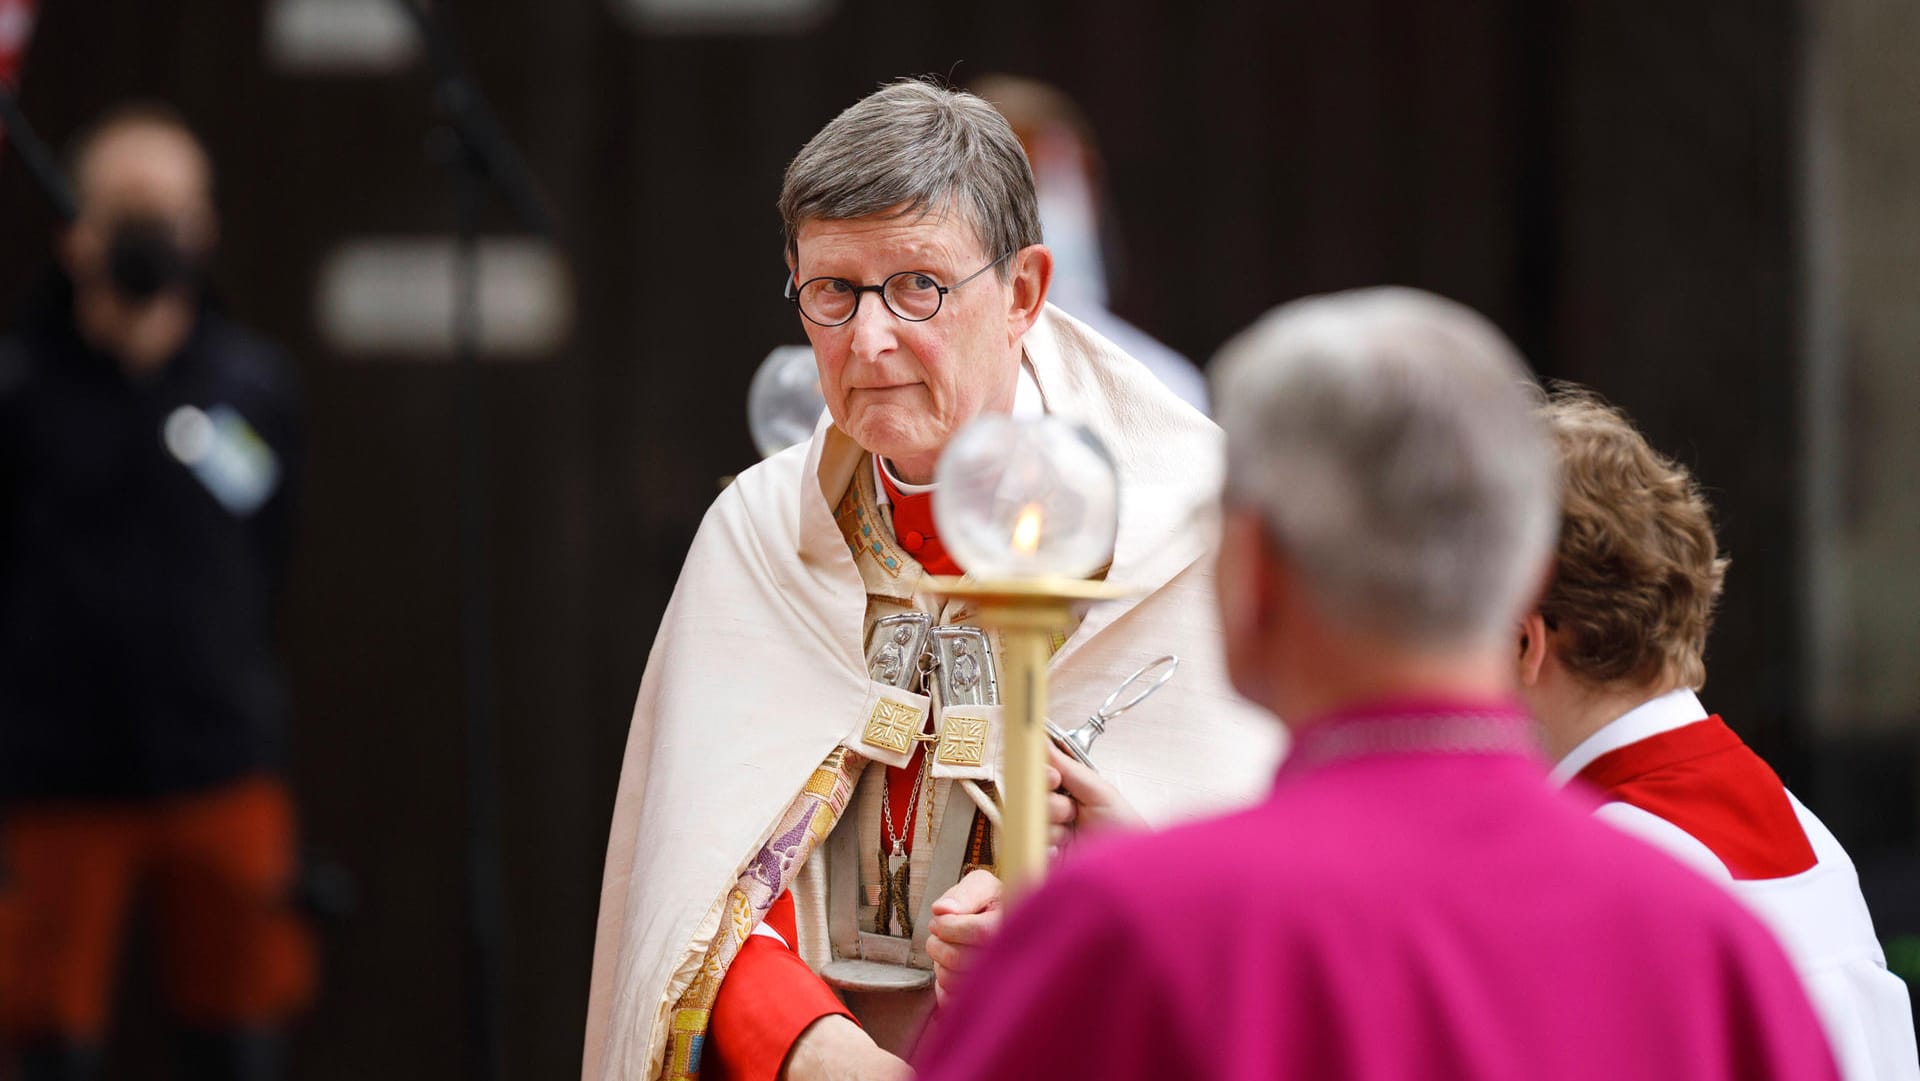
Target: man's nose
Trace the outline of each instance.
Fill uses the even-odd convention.
[[[892,349],[897,341],[897,319],[886,307],[878,294],[863,296],[848,326],[851,337],[850,346],[852,354],[857,359],[869,360],[876,359]]]

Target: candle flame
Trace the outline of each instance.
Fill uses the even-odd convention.
[[[1042,513],[1041,507],[1035,503],[1028,503],[1022,509],[1014,526],[1011,542],[1014,550],[1022,555],[1030,555],[1036,551],[1041,537]]]

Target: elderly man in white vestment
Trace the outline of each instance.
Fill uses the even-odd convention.
[[[1000,646],[963,605],[924,592],[921,573],[956,573],[929,511],[935,463],[951,435],[980,413],[1055,414],[1087,426],[1113,453],[1123,487],[1119,532],[1104,577],[1135,598],[1094,608],[1057,644],[1050,666],[1053,716],[1071,728],[1134,670],[1166,653],[1181,657],[1177,678],[1114,726],[1093,751],[1098,773],[1056,754],[1063,793],[1053,800],[1057,836],[1139,818],[1158,825],[1253,800],[1272,776],[1279,737],[1231,692],[1222,672],[1210,563],[1222,449],[1220,431],[1116,347],[1046,303],[1053,260],[1041,237],[1029,163],[1005,119],[977,96],[904,80],[855,103],[810,140],[789,166],[779,200],[787,235],[785,294],[815,351],[828,410],[813,438],[743,473],[711,507],[691,549],[642,678],[610,832],[582,1071],[585,1079],[898,1077],[944,973],[997,925],[994,850],[1000,722],[994,675]]]

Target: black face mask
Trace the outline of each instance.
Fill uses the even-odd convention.
[[[171,288],[190,284],[196,278],[198,269],[192,256],[175,238],[175,230],[162,219],[130,218],[115,224],[109,236],[106,258],[108,277],[115,291],[129,301],[144,302]]]

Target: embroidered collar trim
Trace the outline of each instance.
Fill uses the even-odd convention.
[[[1294,733],[1294,746],[1281,767],[1280,777],[1296,776],[1344,760],[1403,754],[1536,755],[1540,745],[1532,721],[1517,708],[1502,704],[1460,704],[1435,707],[1350,711],[1310,724]]]

